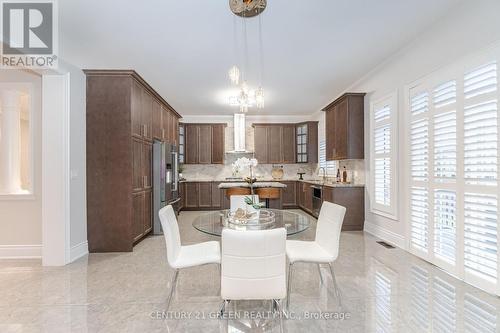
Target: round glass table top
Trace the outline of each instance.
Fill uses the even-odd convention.
[[[226,227],[238,230],[261,230],[281,228],[284,227],[287,231],[287,235],[291,235],[299,233],[306,230],[310,224],[310,217],[290,211],[285,210],[265,209],[274,212],[275,216],[275,222],[261,225],[248,225],[233,224],[228,222],[227,217],[229,210],[215,211],[198,216],[193,223],[194,228],[202,232],[212,235],[221,236],[222,230]]]

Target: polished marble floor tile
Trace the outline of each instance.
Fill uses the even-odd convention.
[[[164,239],[160,236],[150,237],[137,245],[132,253],[92,254],[62,268],[42,267],[38,260],[0,260],[0,332],[231,332],[479,332],[500,332],[500,299],[459,281],[435,267],[399,249],[387,249],[377,244],[375,238],[361,232],[343,232],[341,238],[340,255],[334,266],[341,294],[340,300],[336,297],[328,266],[321,266],[322,284],[317,266],[303,263],[294,265],[289,319],[273,316],[269,301],[231,302],[225,319],[217,319],[217,313],[221,301],[218,295],[219,276],[215,265],[204,266],[181,271],[177,290],[168,313],[165,311],[172,270],[167,266]],[[192,227],[193,220],[204,212],[184,212],[178,217],[183,244],[219,239],[199,232]],[[315,221],[311,218],[312,224],[308,230],[291,238],[312,241],[315,231]]]

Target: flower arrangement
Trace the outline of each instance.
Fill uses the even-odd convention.
[[[245,202],[249,205],[256,209],[260,209],[262,206],[258,203],[254,202],[254,191],[253,184],[256,180],[253,173],[254,169],[258,164],[258,160],[254,158],[249,159],[245,157],[241,157],[235,161],[232,165],[233,173],[239,173],[247,169],[249,170],[249,176],[245,178],[245,181],[250,184],[251,192],[251,196],[245,198]]]

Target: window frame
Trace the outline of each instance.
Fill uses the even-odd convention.
[[[399,216],[398,211],[399,206],[398,191],[399,177],[398,168],[399,164],[397,159],[398,153],[398,140],[399,136],[398,129],[398,89],[382,97],[377,99],[370,103],[370,164],[371,176],[369,181],[370,187],[369,193],[370,195],[370,209],[371,213],[385,217],[397,221]],[[375,198],[375,166],[377,154],[375,152],[375,133],[377,128],[390,125],[390,151],[388,155],[390,162],[390,204],[389,206],[376,203]],[[389,119],[376,126],[375,115],[375,111],[379,106],[390,104],[390,112]]]
[[[410,209],[402,215],[402,220],[405,224],[406,248],[409,252],[439,267],[448,273],[475,287],[500,296],[500,225],[497,226],[497,283],[492,283],[466,270],[464,257],[465,253],[464,235],[465,231],[465,195],[485,194],[495,196],[497,200],[497,209],[500,208],[500,180],[496,186],[472,184],[467,184],[464,177],[464,150],[463,152],[465,117],[464,110],[474,98],[466,101],[464,89],[464,75],[492,61],[497,61],[497,80],[500,79],[500,42],[491,46],[465,57],[460,58],[448,65],[437,69],[417,80],[404,86],[404,106],[402,130],[405,134],[402,141],[402,150],[404,154],[404,165],[402,178],[404,183],[401,196],[405,207],[410,207],[411,201],[411,190],[415,183],[411,176],[411,140],[410,135],[411,123],[414,118],[411,114],[411,97],[423,90],[430,91],[439,84],[449,80],[456,80],[457,84],[456,109],[456,124],[457,128],[456,139],[457,148],[456,159],[456,181],[448,183],[434,183],[434,134],[432,129],[430,135],[431,140],[429,150],[429,175],[433,179],[418,183],[425,184],[429,193],[429,197],[433,197],[436,190],[441,189],[453,189],[456,194],[456,250],[455,264],[451,265],[441,259],[434,253],[435,221],[428,222],[429,229],[428,234],[430,252],[424,253],[411,246],[411,213]],[[497,89],[494,95],[497,101],[497,127],[500,132],[500,83],[497,81]],[[498,145],[497,162],[497,179],[500,174],[500,133],[497,138]],[[433,123],[435,114],[433,111],[429,116],[429,121]],[[430,207],[430,216],[434,216],[434,207]],[[500,213],[497,213],[497,223],[500,223]],[[431,98],[429,103],[433,103]]]

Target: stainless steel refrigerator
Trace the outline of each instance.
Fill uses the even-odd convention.
[[[163,234],[158,214],[159,210],[167,205],[172,205],[175,211],[178,212],[178,204],[180,200],[179,193],[179,162],[177,146],[158,141],[155,141],[153,145],[153,209],[154,217],[153,234]]]

